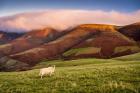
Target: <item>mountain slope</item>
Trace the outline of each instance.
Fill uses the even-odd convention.
[[[125,26],[124,26],[117,30],[120,30],[118,31],[125,35],[135,40],[135,41],[139,41],[140,43],[140,22],[132,24]]]
[[[27,33],[21,37],[18,38],[10,42],[11,43],[5,44],[0,46],[0,57],[7,56],[11,54],[17,53],[20,52],[36,47],[40,45],[51,41],[56,39],[58,37],[64,34],[64,32],[59,32],[54,30],[50,28],[45,28],[45,29],[33,31]]]
[[[17,38],[22,36],[24,33],[20,33],[12,32],[8,32],[0,31],[0,45],[3,44],[7,43]]]
[[[109,25],[89,24],[87,25],[81,25],[81,27],[86,28],[93,28],[101,32],[98,36],[88,39],[85,41],[84,41],[78,45],[73,47],[73,48],[69,50],[62,54],[65,59],[82,58],[88,57],[105,58],[110,58],[118,56],[121,56],[138,52],[140,51],[140,49],[137,45],[135,41],[131,40],[127,37],[123,35],[117,31],[116,26]]]
[[[138,39],[134,38],[136,34],[130,33],[134,35],[131,37],[128,35],[124,33],[120,29],[124,28],[125,26],[120,27],[112,25],[98,24],[85,24],[75,27],[75,28],[64,31],[60,31],[60,32],[54,30],[50,28],[48,28],[41,30],[33,31],[28,33],[17,39],[16,39],[9,43],[0,46],[0,57],[2,57],[0,60],[0,64],[4,64],[0,66],[0,70],[3,71],[4,68],[5,70],[6,71],[13,71],[26,70],[37,64],[43,60],[65,59],[89,58],[110,58],[115,57],[122,56],[135,53],[140,52],[140,48],[138,44]],[[3,56],[8,56],[6,57]]]
[[[28,50],[24,52],[19,53],[12,55],[9,56],[10,58],[18,60],[24,62],[28,64],[33,65],[37,64],[38,62],[44,59],[54,59],[56,57],[61,56],[62,53],[68,50],[72,47],[89,38],[92,36],[97,35],[101,32],[99,31],[94,30],[96,29],[87,28],[89,29],[85,28],[77,27],[76,28],[71,31],[71,32],[60,38],[56,40],[51,42],[38,47],[39,48],[33,48],[35,49]]]
[[[140,49],[137,45],[135,41],[131,40],[127,37],[123,35],[116,30],[116,26],[108,25],[91,24],[87,24],[85,25],[81,25],[72,30],[71,32],[60,38],[54,41],[47,44],[45,44],[36,48],[19,53],[18,54],[10,55],[10,59],[11,58],[25,62],[28,64],[34,65],[35,64],[44,59],[53,59],[61,57],[62,58],[66,58],[68,57],[64,55],[64,53],[71,51],[71,50],[74,46],[75,50],[77,48],[76,52],[75,52],[72,54],[70,54],[70,59],[73,58],[80,58],[91,57],[108,58],[125,55],[135,53],[140,51]],[[31,55],[32,57],[32,58],[30,57]],[[69,54],[68,56],[69,59]]]

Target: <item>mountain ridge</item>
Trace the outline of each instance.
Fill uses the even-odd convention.
[[[0,63],[1,63],[5,64],[4,65],[5,66],[0,69],[4,68],[9,70],[7,71],[20,70],[26,70],[44,60],[64,59],[64,60],[68,59],[91,58],[105,58],[105,59],[122,56],[132,54],[139,52],[140,52],[140,47],[137,42],[138,42],[135,38],[135,34],[134,32],[135,31],[138,32],[138,36],[139,34],[140,28],[138,27],[133,26],[133,24],[129,25],[128,25],[132,30],[134,29],[134,31],[132,31],[128,32],[133,35],[132,36],[132,37],[123,32],[126,26],[119,27],[114,25],[100,24],[81,24],[74,28],[65,30],[66,31],[57,31],[50,28],[46,28],[46,32],[45,29],[33,31],[29,32],[22,36],[12,41],[11,42],[0,46],[0,58],[1,56]],[[49,41],[44,41],[43,38],[47,39]],[[26,46],[25,40],[29,44]],[[13,44],[12,47],[9,47],[10,44]],[[13,65],[5,65],[10,63],[9,62]],[[14,60],[14,64],[13,61],[9,61],[12,60]],[[124,31],[127,32],[127,29]],[[21,65],[18,63],[21,62]],[[37,40],[39,40],[40,44]],[[19,44],[21,44],[20,48]],[[3,57],[8,56],[5,58]],[[137,26],[139,26],[138,23]],[[27,65],[22,65],[25,64]],[[10,69],[8,68],[11,67]]]

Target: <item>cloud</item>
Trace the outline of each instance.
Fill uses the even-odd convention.
[[[140,10],[138,11],[133,12],[129,13],[126,13],[114,11],[110,11],[94,10],[47,10],[49,11],[37,12],[24,13],[11,16],[3,17],[0,18],[0,30],[13,31],[30,31],[34,29],[38,29],[46,27],[51,27],[58,30],[64,30],[71,27],[76,26],[80,24],[108,24],[121,25],[125,25],[133,23],[140,21]]]

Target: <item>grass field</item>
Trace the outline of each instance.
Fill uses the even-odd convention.
[[[129,61],[140,61],[140,53],[136,53],[136,54],[129,55],[120,57],[114,58],[112,58],[116,60]]]
[[[80,60],[62,61],[61,60],[49,61],[43,62],[34,67],[34,69],[29,71],[19,72],[0,72],[0,93],[140,93],[140,60],[134,61],[128,61],[112,60],[92,59],[78,59]],[[54,65],[55,64],[56,66],[56,71],[54,75],[50,77],[51,76],[47,76],[42,79],[38,76],[39,72],[39,68],[46,67],[50,65]]]
[[[63,56],[67,56],[65,57],[70,56],[72,56],[70,55],[75,56],[83,54],[95,54],[100,52],[101,50],[101,48],[93,47],[87,47],[83,48],[75,48],[68,51],[63,54]]]

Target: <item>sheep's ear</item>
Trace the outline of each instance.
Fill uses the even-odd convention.
[[[55,65],[52,66],[55,67]]]

